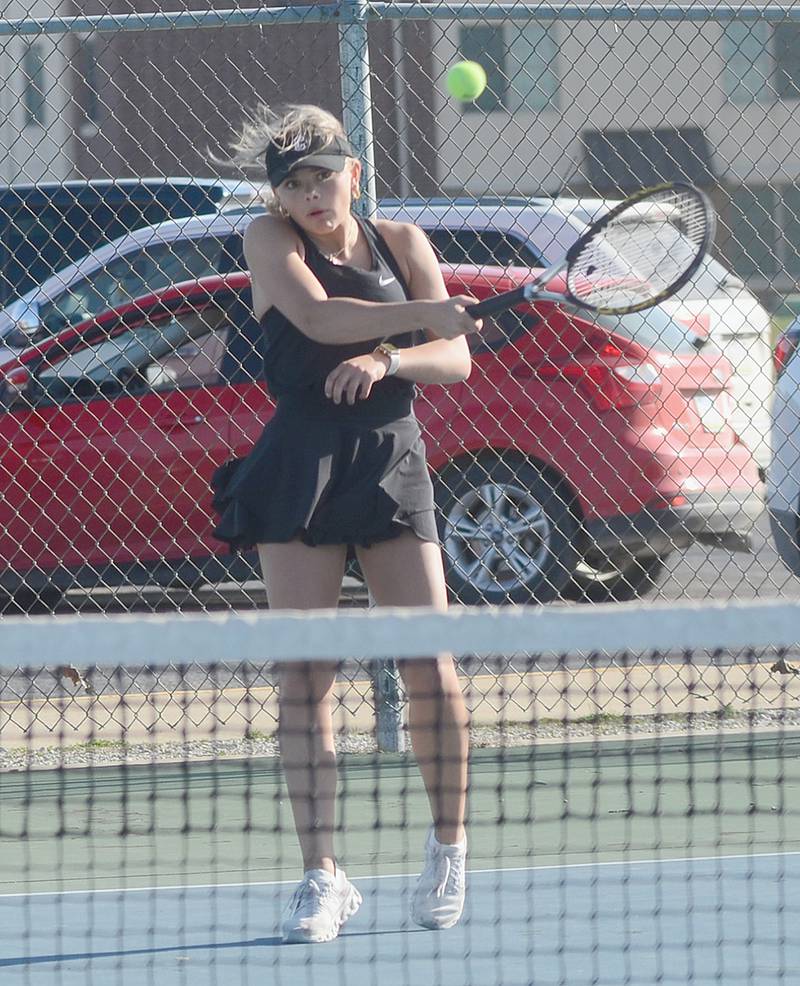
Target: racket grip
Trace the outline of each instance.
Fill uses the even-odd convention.
[[[530,299],[531,295],[528,284],[510,291],[503,292],[493,297],[488,298],[476,304],[467,307],[466,312],[474,318],[480,318],[497,314],[507,310]]]

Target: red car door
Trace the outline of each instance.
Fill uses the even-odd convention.
[[[150,567],[162,559],[172,560],[212,553],[209,477],[214,468],[228,458],[226,397],[219,370],[225,349],[227,322],[220,310],[209,304],[205,308],[141,318],[35,372],[34,410],[6,415],[0,433],[6,440],[0,466],[11,480],[14,504],[6,497],[0,527],[3,532],[2,559],[9,567],[76,568],[87,565],[99,571],[111,564],[124,568],[135,562]]]
[[[36,569],[49,572],[61,566],[79,567],[94,558],[95,524],[87,523],[102,492],[95,478],[99,456],[91,440],[97,425],[95,402],[86,403],[71,398],[67,393],[49,394],[40,392],[33,400],[33,406],[19,406],[0,417],[0,565],[4,571],[23,573]]]
[[[227,324],[221,311],[209,304],[201,311],[193,309],[174,315],[142,320],[130,329],[140,344],[131,357],[134,380],[126,382],[125,393],[110,401],[95,431],[94,443],[98,452],[106,505],[98,545],[102,556],[119,563],[141,562],[147,567],[159,562],[199,557],[213,553],[210,477],[214,469],[228,458],[227,438],[228,424],[227,397],[219,372],[224,351]]]

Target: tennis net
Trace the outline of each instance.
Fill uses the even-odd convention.
[[[776,601],[736,604],[482,610],[202,615],[4,620],[0,673],[0,973],[2,983],[308,983],[643,984],[797,983],[800,969],[800,604]],[[442,814],[455,746],[446,704],[430,692],[431,654],[452,651],[469,714],[467,898],[461,922],[445,932],[424,931],[409,916],[432,814]],[[332,836],[338,858],[364,902],[333,943],[284,946],[281,936],[284,909],[304,868],[280,750],[293,739],[294,769],[303,768],[313,819],[305,832]],[[319,730],[311,688],[297,690],[297,682],[327,681],[331,688],[339,793],[327,831],[321,791],[324,757],[308,736]],[[427,790],[413,752],[404,749],[408,736],[432,765]],[[387,752],[380,722],[396,731],[396,752]],[[284,705],[279,732],[277,682],[283,675]],[[399,682],[391,659],[403,661]]]

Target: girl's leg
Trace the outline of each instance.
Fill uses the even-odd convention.
[[[448,654],[440,654],[428,660],[402,662],[400,668],[409,698],[409,727],[413,749],[420,767],[433,814],[436,837],[440,843],[454,844],[463,841],[468,767],[468,716],[452,657]],[[394,539],[357,550],[358,559],[372,595],[378,606],[416,606],[447,610],[447,599],[441,551],[438,545],[422,541],[409,531]]]
[[[333,874],[335,857],[333,842],[337,773],[330,699],[335,681],[336,665],[326,664],[286,664],[279,667],[279,735],[282,762],[305,869],[325,869]],[[259,555],[270,609],[304,609],[335,608],[338,603],[346,560],[346,548],[340,545],[311,547],[296,541],[284,544],[264,544],[259,546]]]

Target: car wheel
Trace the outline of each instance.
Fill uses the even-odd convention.
[[[572,500],[565,483],[541,467],[526,460],[484,456],[467,465],[452,463],[437,476],[435,488],[448,589],[457,601],[467,604],[490,604],[547,602],[557,598],[572,576],[579,557],[575,545],[579,526],[570,506]]]
[[[611,557],[602,552],[589,551],[577,564],[572,580],[565,589],[564,596],[569,599],[591,603],[618,601],[628,601],[643,597],[655,590],[665,566],[666,556],[658,555]]]

